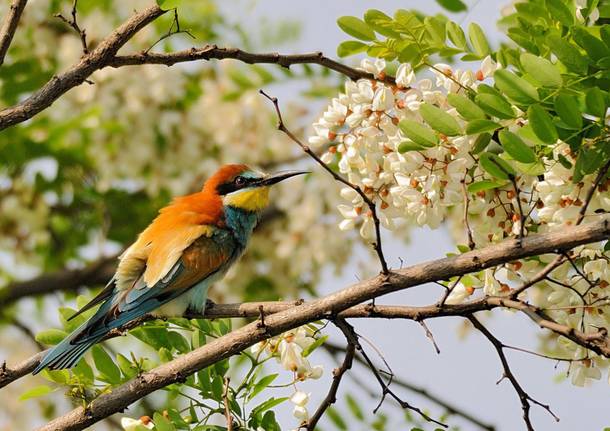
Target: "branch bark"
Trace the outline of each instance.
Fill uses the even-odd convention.
[[[61,290],[75,290],[82,286],[89,285],[104,284],[111,278],[114,273],[116,266],[117,256],[102,259],[82,269],[72,270],[62,270],[47,274],[25,281],[12,283],[0,290],[0,309],[3,309],[14,302],[25,297],[41,295]]]
[[[582,244],[606,240],[610,235],[610,224],[606,218],[589,224],[560,231],[525,237],[520,247],[517,240],[510,240],[478,250],[413,266],[360,282],[322,298],[267,316],[263,329],[255,321],[210,342],[202,347],[151,370],[99,397],[86,408],[77,408],[43,426],[39,430],[81,430],[112,414],[120,411],[139,399],[161,388],[184,379],[197,371],[240,352],[260,341],[313,321],[334,317],[342,311],[385,294],[430,282],[446,279],[525,257],[566,250]],[[584,334],[569,328],[556,328],[573,337],[580,337],[598,352],[610,357],[610,346],[606,337],[598,334]],[[497,304],[506,306],[506,300],[499,298]],[[551,321],[544,327],[561,326]],[[524,312],[537,313],[526,308]]]
[[[4,62],[5,57],[11,44],[19,22],[20,18],[27,3],[27,0],[14,0],[9,7],[9,10],[1,28],[0,29],[0,67]]]
[[[336,397],[342,378],[347,371],[351,369],[355,355],[356,345],[347,339],[347,347],[345,350],[345,355],[341,366],[333,370],[333,379],[329,391],[319,407],[308,421],[302,426],[299,428],[304,428],[308,431],[315,431],[317,424],[329,407],[336,402]]]
[[[251,53],[235,48],[223,48],[212,44],[199,48],[192,48],[167,54],[143,52],[127,55],[116,55],[119,49],[142,28],[166,12],[154,5],[134,15],[100,43],[95,50],[82,57],[80,61],[63,74],[55,76],[40,89],[23,101],[13,106],[0,111],[0,130],[4,129],[29,119],[48,107],[56,100],[69,90],[85,82],[92,73],[105,67],[118,67],[148,64],[160,64],[171,66],[177,63],[201,60],[213,60],[233,59],[249,64],[277,64],[286,68],[296,64],[316,64],[342,74],[352,79],[372,79],[395,85],[395,79],[389,76],[377,77],[370,73],[350,67],[324,56],[321,52],[301,54]]]
[[[135,14],[116,29],[97,46],[92,52],[82,57],[80,61],[74,65],[67,71],[60,75],[56,75],[41,88],[18,104],[0,111],[0,130],[27,120],[48,107],[61,96],[69,90],[85,82],[91,74],[107,65],[115,56],[119,49],[125,45],[138,31],[166,12],[156,4]]]

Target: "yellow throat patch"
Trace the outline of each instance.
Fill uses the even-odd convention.
[[[256,212],[262,210],[268,205],[269,199],[269,187],[259,187],[251,189],[244,189],[225,196],[224,201],[224,205],[228,205],[248,211]]]

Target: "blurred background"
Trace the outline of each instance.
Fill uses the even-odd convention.
[[[288,125],[306,138],[314,120],[342,87],[345,78],[316,67],[293,67],[290,71],[271,66],[249,66],[230,61],[101,70],[91,77],[92,84],[74,88],[36,118],[0,133],[0,287],[58,270],[85,268],[101,260],[107,267],[172,196],[196,191],[220,163],[243,162],[269,170],[313,165],[275,127],[275,115],[258,92],[259,87],[280,98]],[[305,298],[327,294],[375,273],[376,261],[353,233],[338,231],[339,186],[316,168],[309,180],[285,183],[272,193],[273,207],[266,215],[241,263],[212,292],[213,300],[229,302]],[[412,386],[395,388],[406,400],[437,417],[447,412],[437,401],[442,400],[500,431],[523,429],[520,402],[507,381],[496,384],[503,372],[491,345],[457,318],[443,318],[428,322],[442,353],[437,355],[421,327],[413,322],[371,320],[354,322],[355,328],[381,352],[399,379]],[[168,51],[211,43],[261,52],[299,53],[321,51],[334,58],[336,46],[346,38],[335,22],[342,15],[361,16],[371,6],[391,15],[398,8],[414,8],[425,14],[446,13],[463,25],[476,20],[494,45],[502,42],[496,23],[507,0],[467,1],[468,11],[452,15],[434,2],[387,0],[357,3],[349,0],[290,2],[280,0],[218,2],[214,0],[185,1],[179,16],[181,27],[190,31],[162,40],[153,50]],[[0,107],[11,106],[81,57],[79,38],[53,14],[70,14],[71,0],[31,0],[28,4],[7,61],[0,71]],[[607,424],[609,389],[606,379],[584,388],[573,387],[565,378],[566,365],[518,352],[508,352],[514,371],[529,394],[549,405],[561,419],[559,423],[539,408],[533,407],[533,423],[543,430],[601,430]],[[33,354],[40,348],[31,335],[41,329],[59,326],[59,306],[75,306],[77,290],[59,291],[43,296],[5,299],[0,288],[0,359],[12,364]],[[377,416],[371,414],[381,395],[368,370],[358,365],[341,387],[335,413],[321,421],[322,429],[408,429],[420,423],[387,399]],[[60,391],[21,402],[19,395],[42,382],[42,377],[29,377],[0,390],[0,430],[29,429],[72,407]],[[438,258],[456,249],[447,229],[411,229],[383,234],[390,265],[396,267]],[[152,1],[80,0],[78,19],[92,46],[132,13]],[[540,345],[535,327],[523,316],[499,312],[486,322],[505,343],[532,349]],[[312,409],[324,397],[339,359],[319,349],[309,360],[325,367],[323,379],[305,382],[301,389],[312,393]],[[435,301],[442,288],[430,285],[382,298],[378,303],[422,305]],[[136,36],[121,52],[134,52],[148,47],[170,28],[173,17],[167,14]],[[294,428],[297,422],[287,404],[275,408],[283,429]],[[462,430],[482,429],[459,415],[449,415],[448,424]],[[140,351],[141,347],[123,339],[108,343],[118,351]],[[141,402],[126,413],[133,418],[147,412]],[[330,342],[340,345],[344,340],[329,326]],[[155,394],[146,402],[162,406],[165,395]],[[113,428],[113,423],[100,423],[92,429]],[[0,17],[6,13],[8,2],[0,4]],[[435,429],[429,424],[420,424],[421,429]],[[357,57],[344,61],[356,66]],[[286,395],[286,389],[279,389],[277,397]]]

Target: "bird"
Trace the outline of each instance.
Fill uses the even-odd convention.
[[[212,284],[220,279],[242,254],[264,208],[269,204],[269,187],[291,177],[309,173],[305,171],[284,171],[269,175],[242,164],[229,164],[223,166],[206,181],[201,191],[176,198],[167,206],[161,209],[153,221],[121,255],[115,274],[99,294],[74,314],[70,319],[101,304],[92,316],[47,353],[33,372],[34,375],[46,368],[53,370],[71,368],[95,344],[104,339],[109,332],[147,314],[159,317],[181,316],[188,310],[203,313],[206,307],[208,290]]]

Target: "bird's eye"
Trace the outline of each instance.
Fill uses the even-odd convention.
[[[246,181],[245,177],[241,176],[237,176],[234,181],[235,185],[240,186],[244,185],[246,182]]]

